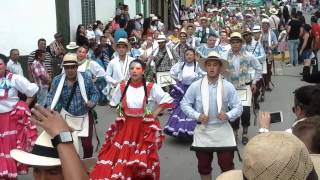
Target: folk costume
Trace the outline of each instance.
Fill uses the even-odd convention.
[[[99,94],[91,78],[87,73],[77,71],[77,79],[72,85],[68,85],[65,73],[60,74],[53,79],[50,91],[48,95],[47,105],[52,109],[59,111],[70,127],[74,129],[77,133],[77,135],[81,138],[84,154],[84,158],[92,157],[93,151],[92,138],[94,121],[93,116],[92,109],[88,109],[85,105],[89,100],[96,105],[98,102]],[[64,56],[63,64],[64,66],[71,65],[77,65],[76,55],[72,54],[68,54]]]
[[[143,82],[138,83],[130,82],[130,79],[128,82],[122,81],[117,87],[110,103],[111,106],[117,106],[118,117],[106,133],[105,142],[99,154],[97,163],[90,175],[91,180],[100,179],[142,179],[146,178],[160,180],[160,168],[158,151],[162,144],[164,137],[161,130],[160,124],[158,119],[153,118],[151,111],[156,103],[164,108],[172,107],[173,99],[156,84]]]
[[[30,121],[31,112],[27,104],[23,101],[19,101],[18,92],[22,93],[29,97],[33,97],[39,89],[37,85],[33,83],[30,83],[27,79],[22,76],[14,74],[8,71],[7,70],[4,77],[0,79],[0,121],[1,119],[0,134],[0,179],[12,179],[17,178],[18,174],[28,174],[28,167],[22,164],[16,162],[10,155],[10,151],[13,149],[19,149],[27,152],[31,151],[34,143],[37,137],[37,128]]]
[[[198,161],[198,170],[201,175],[207,175],[211,174],[211,164],[213,156],[213,152],[217,152],[218,159],[220,167],[223,172],[234,169],[233,159],[234,153],[237,149],[236,143],[232,128],[228,121],[233,121],[242,114],[242,107],[241,102],[233,85],[229,82],[223,79],[220,74],[218,79],[215,83],[210,83],[207,76],[205,76],[199,80],[191,84],[181,102],[181,109],[185,112],[188,117],[198,120],[201,114],[204,114],[210,118],[206,124],[199,124],[195,127],[193,141],[191,148],[194,152],[195,150]],[[205,62],[211,59],[222,61],[222,73],[228,65],[226,61],[221,59],[220,55],[214,52],[215,53],[210,53],[208,59],[203,59],[199,60],[200,67],[204,70]],[[227,121],[218,119],[217,116],[219,112],[226,112],[228,119]]]
[[[239,128],[240,120],[241,118],[241,123],[243,127],[242,143],[245,144],[248,142],[247,134],[247,130],[250,125],[250,109],[252,100],[252,96],[251,85],[256,83],[260,78],[261,76],[262,67],[258,60],[252,55],[246,52],[245,50],[241,49],[239,53],[235,54],[231,49],[228,53],[227,60],[229,64],[228,70],[228,74],[227,78],[234,86],[236,88],[241,100],[243,106],[243,112],[240,118],[233,122],[231,124],[237,136],[237,132]],[[236,32],[231,34],[231,41],[233,39],[242,41],[242,37],[240,33]],[[253,78],[249,72],[250,67],[255,70]]]
[[[170,94],[174,99],[175,108],[173,110],[163,131],[168,135],[180,138],[184,140],[192,140],[193,136],[193,132],[196,125],[197,121],[196,119],[190,118],[181,110],[180,103],[186,91],[191,84],[204,76],[207,73],[203,72],[196,61],[192,62],[194,63],[179,62],[172,67],[170,73],[172,78],[176,80],[177,84],[173,85],[173,88]]]

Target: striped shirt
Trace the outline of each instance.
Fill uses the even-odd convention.
[[[44,64],[48,73],[50,76],[51,78],[52,76],[52,58],[49,52],[47,50],[45,54]],[[33,51],[28,57],[28,64],[30,65],[34,62],[35,58],[35,52],[37,51]]]

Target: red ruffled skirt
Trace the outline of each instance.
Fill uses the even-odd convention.
[[[159,120],[146,121],[141,117],[127,117],[125,118],[117,118],[116,122],[112,125],[106,133],[106,139],[98,157],[98,161],[90,175],[90,179],[97,180],[103,179],[114,180],[118,179],[147,180],[159,180],[160,176],[160,168],[158,151],[160,148],[164,139],[160,125]]]
[[[0,129],[0,179],[5,178],[3,179],[17,178],[18,174],[27,174],[28,166],[16,162],[15,160],[11,158],[10,153],[11,149],[20,149],[28,152],[31,151],[35,141],[37,137],[37,127],[30,123],[30,118],[31,114],[27,104],[23,101],[19,101],[11,112],[5,113],[0,113],[0,124],[1,122]]]

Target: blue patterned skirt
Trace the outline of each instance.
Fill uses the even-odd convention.
[[[184,140],[191,141],[193,138],[194,130],[196,126],[196,120],[190,118],[181,110],[180,103],[185,93],[189,86],[181,83],[177,83],[176,85],[173,85],[173,88],[170,94],[174,99],[175,107],[172,112],[164,129],[164,132],[168,135],[172,136],[177,137]]]

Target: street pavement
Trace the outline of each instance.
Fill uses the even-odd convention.
[[[284,63],[281,67],[281,62],[276,62],[276,68],[277,74],[283,74],[281,75],[272,76],[272,80],[275,86],[271,92],[266,92],[265,102],[261,103],[261,111],[271,111],[269,112],[279,111],[283,111],[284,122],[282,123],[273,124],[271,127],[272,130],[279,130],[281,131],[290,128],[295,119],[291,109],[293,105],[293,91],[298,87],[308,84],[301,81],[301,78],[299,74],[302,70],[302,66],[294,67],[286,67]],[[161,180],[196,180],[200,179],[197,170],[197,160],[194,152],[189,149],[191,143],[181,142],[174,138],[167,136],[163,145],[160,151],[161,177]],[[115,119],[115,109],[112,109],[106,106],[100,106],[96,108],[99,116],[97,127],[98,136],[103,144],[104,140],[104,134],[111,124]],[[220,169],[217,163],[216,155],[213,164],[213,178],[220,174]],[[252,126],[249,129],[249,137],[251,138],[257,134],[258,126]],[[160,118],[162,127],[164,127],[170,113],[166,112]],[[241,168],[241,164],[236,153],[234,160],[236,168]],[[22,180],[31,180],[31,170],[29,174],[30,175],[18,177]],[[242,154],[244,146],[239,144],[240,153]],[[252,113],[251,124],[253,125],[253,115]],[[239,138],[241,138],[241,129],[239,132]],[[98,156],[96,152],[94,156]]]

